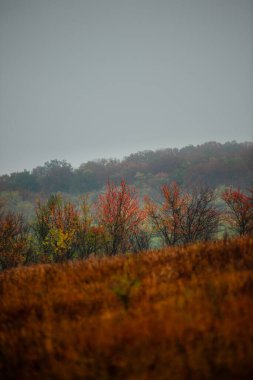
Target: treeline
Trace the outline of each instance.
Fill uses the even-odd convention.
[[[249,235],[253,233],[253,188],[248,194],[229,188],[222,193],[221,197],[226,207],[217,206],[215,190],[205,187],[196,188],[190,192],[186,191],[175,182],[161,186],[161,203],[156,202],[147,196],[141,206],[135,189],[122,180],[119,186],[112,182],[108,182],[104,193],[100,195],[95,203],[89,203],[87,197],[82,198],[79,207],[68,201],[64,201],[60,194],[51,195],[46,202],[38,201],[35,208],[35,219],[29,226],[21,214],[17,214],[6,211],[3,203],[0,203],[0,265],[2,270],[22,264],[58,262],[74,259],[88,258],[91,254],[113,255],[131,252],[135,253],[149,249],[154,236],[163,246],[175,246],[202,241],[217,239],[222,226],[224,239],[228,238],[226,230],[238,235]]]
[[[196,146],[190,146],[180,149],[165,149],[154,151],[145,151],[132,154],[122,160],[112,159],[102,159],[81,164],[79,168],[75,169],[65,161],[53,160],[35,168],[31,171],[18,172],[0,176],[0,192],[10,192],[17,191],[27,199],[32,199],[34,193],[47,195],[57,192],[76,194],[97,191],[101,191],[108,178],[118,184],[123,177],[129,183],[140,189],[142,193],[152,194],[154,189],[164,183],[171,183],[175,181],[185,189],[197,184],[215,188],[222,185],[227,186],[239,187],[245,189],[252,185],[253,171],[253,143],[249,142],[245,143],[230,142],[223,144],[215,142],[211,142]]]

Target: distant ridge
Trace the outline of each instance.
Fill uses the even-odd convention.
[[[239,187],[245,189],[252,185],[253,171],[253,142],[236,143],[236,141],[221,143],[212,141],[196,146],[191,145],[181,148],[171,148],[154,150],[146,150],[131,154],[121,160],[117,159],[99,159],[81,164],[77,169],[73,168],[69,162],[57,159],[46,162],[43,166],[39,166],[30,171],[16,172],[9,175],[0,175],[0,192],[13,191],[48,194],[55,192],[60,192],[74,194],[97,191],[101,191],[108,179],[117,182],[124,178],[129,183],[134,185],[141,190],[145,188],[145,193],[152,193],[155,188],[159,188],[162,183],[176,181],[182,186],[186,187],[200,184],[212,187],[227,186]]]

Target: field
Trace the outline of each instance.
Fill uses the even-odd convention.
[[[248,237],[211,243],[204,243],[178,248],[170,248],[133,255],[97,258],[63,264],[51,264],[17,268],[0,273],[0,377],[4,380],[13,379],[26,380],[111,379],[217,379],[240,380],[253,378],[253,238]]]

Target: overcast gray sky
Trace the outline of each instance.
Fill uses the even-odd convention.
[[[121,157],[136,151],[198,144],[208,141],[253,141],[253,0],[34,0],[0,0],[0,173],[4,173],[32,168],[54,158],[67,160],[75,166],[90,159],[106,157]]]

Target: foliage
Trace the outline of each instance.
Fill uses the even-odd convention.
[[[76,239],[76,232],[79,227],[79,214],[73,204],[69,203],[64,203],[61,196],[59,194],[55,195],[52,195],[44,205],[39,201],[37,202],[36,211],[36,220],[34,224],[34,230],[39,246],[40,251],[48,256],[49,259],[52,259],[57,262],[72,258],[75,251]]]
[[[196,185],[216,188],[223,185],[239,187],[245,190],[252,185],[253,169],[253,143],[237,143],[233,141],[223,144],[211,142],[196,146],[188,146],[181,149],[171,148],[154,151],[145,151],[132,154],[122,160],[104,159],[82,163],[79,168],[75,169],[66,161],[54,160],[47,162],[42,166],[37,167],[30,172],[26,170],[22,172],[0,176],[0,191],[17,191],[23,196],[32,198],[33,194],[48,195],[57,192],[76,194],[81,194],[85,192],[92,192],[101,191],[108,177],[114,182],[119,184],[122,178],[139,189],[141,194],[146,194],[154,197],[156,188],[160,187],[163,183],[171,183],[175,180],[182,188],[188,188]]]
[[[163,185],[161,189],[164,201],[160,204],[155,203],[146,196],[146,210],[151,222],[154,227],[154,231],[160,235],[165,245],[175,245],[206,240],[209,240],[214,237],[218,230],[220,215],[215,205],[215,194],[213,190],[206,188],[195,189],[191,194],[183,191],[177,183],[174,182],[170,185]]]
[[[220,218],[221,214],[218,210],[215,204],[216,198],[214,190],[207,188],[195,189],[191,194],[187,194],[186,209],[181,222],[180,226],[182,233],[182,239],[183,243],[187,243],[201,241],[206,241],[215,238],[217,234],[220,222]]]
[[[222,193],[222,198],[226,203],[228,207],[228,211],[226,213],[226,220],[229,224],[230,228],[235,232],[240,235],[253,234],[253,206],[252,197],[245,194],[239,190],[233,190],[231,187]],[[253,194],[253,190],[251,190],[252,196]]]
[[[161,189],[162,191],[164,202],[160,205],[152,201],[147,197],[145,198],[147,214],[149,217],[153,225],[155,230],[161,237],[166,245],[174,245],[179,243],[181,238],[180,225],[182,217],[185,211],[186,205],[186,200],[180,188],[175,181],[170,185],[163,185]]]
[[[106,246],[106,241],[104,229],[100,226],[95,226],[90,211],[90,206],[87,198],[83,197],[81,201],[81,210],[69,201],[64,203],[61,194],[51,195],[46,204],[38,201],[36,209],[36,219],[33,227],[38,246],[40,252],[46,260],[58,262],[76,258],[85,258],[91,254],[100,252]]]
[[[46,201],[38,200],[35,209],[35,219],[32,224],[32,233],[28,234],[28,226],[21,215],[6,211],[6,207],[1,206],[1,255],[3,262],[1,268],[5,269],[22,263],[27,264],[43,262],[60,262],[72,259],[86,258],[93,254],[97,255],[125,253],[130,252],[137,253],[159,245],[159,236],[165,245],[180,245],[194,242],[211,240],[222,236],[217,234],[220,226],[226,227],[226,222],[241,235],[252,233],[252,196],[230,189],[222,193],[222,197],[230,208],[222,211],[222,203],[216,203],[216,191],[206,188],[196,188],[191,192],[187,192],[176,183],[166,184],[161,187],[163,201],[157,204],[146,196],[144,208],[140,207],[139,199],[134,187],[128,185],[125,180],[121,180],[120,186],[108,181],[105,192],[99,196],[96,202],[91,203],[86,195],[81,197],[78,204],[59,194],[53,194]],[[13,193],[10,198],[16,200],[17,194]]]
[[[105,251],[107,239],[106,233],[103,227],[95,224],[93,216],[91,210],[91,205],[90,205],[87,197],[82,197],[81,212],[79,215],[79,227],[77,230],[77,237],[78,257],[85,258],[92,254],[97,254]]]
[[[73,263],[41,265],[20,268],[0,273],[0,323],[1,327],[0,342],[0,378],[9,380],[46,379],[64,380],[85,379],[173,379],[177,380],[190,379],[194,380],[207,379],[251,379],[253,375],[253,255],[253,237],[247,236],[233,240],[196,244],[185,247],[172,247],[138,254],[90,259]]]
[[[143,210],[140,209],[135,189],[128,186],[124,180],[122,180],[120,185],[118,188],[114,183],[108,182],[107,185],[105,194],[100,195],[96,205],[98,222],[105,230],[109,238],[108,245],[109,253],[113,255],[119,252],[125,253],[127,250],[131,249],[131,236],[137,236],[140,232],[140,227],[145,218],[145,214]]]
[[[29,255],[30,247],[28,231],[28,227],[23,219],[22,215],[4,211],[4,205],[2,201],[0,201],[0,265],[1,269],[8,269],[25,263]]]

